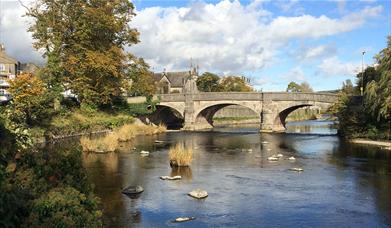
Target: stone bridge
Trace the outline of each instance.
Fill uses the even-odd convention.
[[[211,92],[205,93],[199,92],[197,93],[165,94],[158,95],[160,102],[155,113],[150,117],[151,121],[155,123],[171,121],[179,123],[180,122],[184,130],[198,130],[213,127],[213,116],[219,110],[230,105],[237,105],[246,107],[258,114],[261,123],[260,130],[266,132],[285,131],[285,118],[294,110],[307,106],[316,106],[322,109],[326,109],[332,105],[337,99],[337,95],[329,93],[299,93],[277,92],[266,92],[262,93],[250,92]]]

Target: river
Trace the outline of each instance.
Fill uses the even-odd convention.
[[[95,186],[95,192],[102,199],[105,225],[109,227],[174,227],[178,226],[195,227],[385,227],[391,226],[391,152],[383,151],[379,147],[349,144],[335,135],[336,131],[330,121],[305,121],[288,124],[288,134],[259,134],[257,126],[223,127],[201,132],[171,132],[155,136],[140,137],[131,142],[122,144],[119,152],[107,154],[83,154],[83,162],[89,175],[90,180]],[[172,171],[169,165],[168,156],[168,149],[177,143],[183,143],[194,150],[194,159],[190,167]],[[129,185],[142,185],[145,190],[138,199],[131,199],[121,193],[121,189]],[[209,195],[205,200],[195,200],[186,194],[196,188],[205,189]],[[185,223],[172,223],[173,218],[193,215],[195,220]],[[183,179],[178,181],[163,181],[158,178],[163,175],[181,175]],[[279,153],[285,156],[277,162],[268,162],[267,157]],[[151,152],[149,157],[140,157],[139,150],[147,150]],[[288,169],[296,167],[304,168],[303,172],[293,172]],[[154,144],[155,140],[165,141],[160,144]],[[295,161],[287,160],[291,156],[295,156]]]

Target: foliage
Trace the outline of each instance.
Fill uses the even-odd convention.
[[[52,189],[46,194],[35,200],[32,205],[32,212],[28,219],[28,225],[35,227],[98,227],[102,226],[100,221],[101,213],[97,208],[97,199],[92,195],[86,195],[71,187],[59,187]]]
[[[347,89],[345,83],[343,89],[340,94],[338,102],[331,108],[338,116],[340,123],[340,130],[345,136],[352,137],[365,137],[375,139],[390,139],[391,131],[391,37],[388,37],[388,44],[386,48],[381,51],[379,55],[376,57],[379,64],[377,69],[373,68],[366,69],[364,79],[364,97],[352,97],[351,88]],[[358,77],[360,80],[361,76],[359,73]],[[357,83],[362,83],[359,79]],[[359,87],[362,85],[356,85]]]
[[[212,73],[208,72],[206,72],[197,78],[197,86],[199,91],[206,92],[218,92],[219,90],[219,82],[220,78],[216,75]]]
[[[153,96],[153,95],[156,91],[156,88],[154,84],[153,74],[150,70],[149,72],[149,67],[147,63],[141,58],[139,58],[133,57],[132,62],[129,66],[128,69],[128,76],[131,81],[130,90],[129,88],[128,93],[132,96],[145,96],[149,98]]]
[[[360,94],[360,87],[363,86],[363,90],[365,91],[369,83],[373,81],[379,81],[380,77],[379,71],[377,71],[374,67],[370,66],[364,70],[364,82],[363,79],[362,74],[361,72],[356,75],[357,80],[356,81],[357,86],[356,89],[356,93],[359,94]]]
[[[353,95],[354,93],[354,87],[350,79],[347,79],[344,83],[343,81],[342,90],[343,92],[347,94]]]
[[[219,87],[219,91],[224,92],[250,92],[254,90],[245,82],[245,81],[242,77],[234,76],[230,76],[222,78]]]
[[[70,135],[78,133],[84,133],[88,132],[105,130],[109,129],[113,129],[128,123],[132,123],[135,119],[133,117],[127,114],[123,114],[117,113],[117,114],[102,112],[104,111],[92,111],[90,110],[86,112],[81,110],[73,110],[75,111],[54,117],[48,129],[48,134],[53,135]]]
[[[181,144],[176,144],[175,146],[170,148],[169,153],[169,155],[170,165],[175,167],[176,166],[189,166],[193,158],[193,152],[192,148],[186,148]]]
[[[48,95],[44,83],[38,77],[31,74],[21,74],[15,79],[9,81],[10,86],[8,89],[12,97],[12,100],[8,106],[10,112],[13,114],[9,116],[9,119],[16,123],[21,124],[25,124],[29,126],[40,124],[41,125],[48,120],[53,113],[53,109],[51,107],[52,101]]]
[[[27,15],[33,18],[34,22],[29,30],[35,40],[34,47],[43,51],[44,55],[48,59],[48,63],[44,71],[45,79],[54,88],[60,87],[70,90],[77,95],[78,99],[83,103],[99,105],[106,104],[111,104],[114,98],[122,94],[122,89],[127,85],[126,64],[129,58],[124,52],[124,47],[138,42],[138,32],[134,29],[130,28],[129,23],[134,15],[134,8],[132,3],[126,0],[110,1],[98,0],[94,1],[72,0],[39,0],[29,8]]]
[[[286,90],[288,92],[313,92],[313,90],[307,82],[303,82],[300,84],[295,83],[297,82],[290,82],[288,85],[288,86]]]

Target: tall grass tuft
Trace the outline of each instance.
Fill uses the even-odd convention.
[[[130,124],[126,124],[114,131],[117,135],[119,141],[128,141],[135,137],[135,136],[142,135],[151,135],[165,132],[167,128],[163,125],[156,126],[154,125],[140,125]]]
[[[176,167],[185,166],[189,166],[193,158],[193,152],[192,148],[183,148],[185,147],[181,144],[176,144],[175,146],[170,148],[169,153],[169,155],[170,165]]]
[[[101,138],[91,139],[87,137],[83,136],[80,140],[81,146],[82,144],[83,151],[88,152],[93,152],[100,153],[111,152],[115,151],[118,146],[118,136],[114,133],[110,133],[105,136],[106,137]]]

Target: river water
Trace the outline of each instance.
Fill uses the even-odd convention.
[[[350,144],[338,138],[331,122],[323,121],[307,121],[288,124],[288,134],[259,134],[257,126],[224,127],[202,132],[171,132],[155,136],[140,137],[131,142],[122,144],[119,152],[107,154],[83,154],[83,160],[91,181],[95,186],[95,192],[102,200],[104,211],[104,222],[107,227],[286,227],[387,227],[391,225],[391,152],[376,147]],[[168,158],[168,149],[177,143],[183,143],[194,150],[194,159],[190,168],[175,170],[170,168]],[[138,199],[131,199],[121,193],[121,189],[129,185],[141,185],[145,190]],[[195,200],[186,194],[196,188],[205,189],[209,195],[205,200]],[[182,175],[182,181],[163,181],[158,178],[163,175]],[[172,223],[173,218],[193,215],[195,220],[184,223]],[[284,157],[277,162],[270,162],[266,158],[280,152]],[[147,150],[151,152],[149,157],[140,157],[139,150]],[[296,167],[304,168],[303,172],[293,172],[288,169]],[[296,156],[296,161],[288,161],[289,156]],[[165,142],[157,145],[154,140],[160,140]]]

